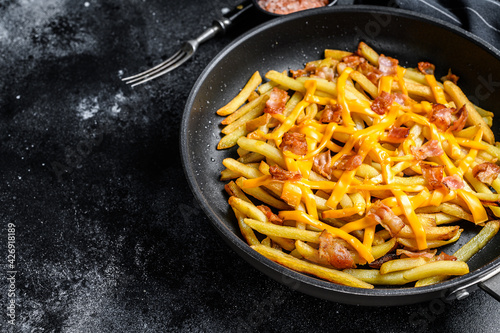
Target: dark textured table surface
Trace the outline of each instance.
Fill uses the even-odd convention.
[[[182,169],[179,147],[179,130],[184,104],[194,82],[212,57],[247,28],[246,24],[205,44],[194,58],[176,71],[149,84],[132,89],[121,82],[120,78],[146,68],[175,51],[182,41],[194,37],[226,8],[230,8],[239,2],[232,0],[202,1],[78,0],[2,0],[0,6],[0,200],[1,303],[0,332],[296,332],[300,331],[381,332],[498,332],[500,304],[480,290],[464,300],[451,303],[435,302],[392,308],[368,308],[344,305],[318,299],[296,292],[260,273],[237,256],[215,232],[191,194]],[[7,260],[9,232],[15,235],[15,260]],[[8,306],[13,299],[15,303],[14,311]]]

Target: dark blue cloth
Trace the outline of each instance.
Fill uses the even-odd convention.
[[[355,1],[355,3],[374,4],[396,7],[409,10],[438,18],[438,19],[449,22],[471,32],[500,50],[500,1],[496,0],[401,0],[375,1]]]

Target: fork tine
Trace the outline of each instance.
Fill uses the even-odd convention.
[[[183,57],[179,58],[177,62],[173,63],[169,66],[167,66],[161,70],[160,69],[155,72],[156,73],[152,73],[142,78],[144,79],[131,85],[132,87],[136,86],[163,75],[173,70],[181,65],[186,61],[191,58],[192,54],[186,53]],[[137,81],[139,79],[137,79],[133,81]],[[130,83],[132,82],[127,82]]]
[[[179,57],[180,57],[184,56],[184,52],[185,53],[183,49],[179,49],[176,53],[166,60],[155,66],[147,70],[137,74],[122,79],[122,81],[128,81],[125,83],[131,83],[133,82],[141,79],[152,74],[158,70],[160,70],[171,63],[173,63],[179,59]]]

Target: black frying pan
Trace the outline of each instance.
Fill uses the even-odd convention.
[[[315,9],[277,18],[257,27],[229,45],[211,62],[198,79],[187,101],[182,122],[180,141],[185,172],[193,192],[216,229],[232,248],[253,266],[280,282],[310,295],[350,304],[375,305],[399,305],[421,302],[436,298],[461,299],[479,287],[488,290],[498,299],[500,290],[500,245],[499,235],[469,261],[470,273],[436,285],[419,288],[409,287],[361,289],[337,285],[290,270],[265,258],[254,251],[242,240],[235,218],[227,202],[228,198],[223,189],[224,184],[218,180],[223,158],[237,156],[235,150],[216,151],[216,145],[220,138],[220,118],[214,112],[235,96],[254,71],[259,70],[262,74],[271,69],[281,71],[291,68],[300,68],[305,62],[321,57],[325,48],[354,50],[362,39],[381,53],[400,59],[402,65],[415,66],[418,61],[429,61],[436,65],[438,78],[451,68],[460,78],[460,85],[472,100],[488,110],[496,110],[500,104],[499,84],[500,80],[500,52],[469,33],[449,24],[406,11],[368,6],[353,6]],[[459,242],[443,250],[451,254],[478,231],[469,223],[463,223],[465,230]],[[495,120],[494,132],[499,136],[500,122]]]

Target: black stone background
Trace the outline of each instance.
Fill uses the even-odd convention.
[[[0,268],[0,331],[5,332],[408,332],[498,332],[500,304],[479,290],[467,299],[449,304],[434,302],[391,308],[369,308],[344,305],[314,298],[289,289],[255,270],[235,254],[214,231],[190,191],[181,166],[178,137],[183,107],[192,85],[211,58],[258,19],[253,17],[240,27],[203,45],[193,59],[172,73],[149,84],[132,89],[121,82],[120,78],[151,66],[175,51],[182,41],[194,37],[226,8],[230,8],[239,2],[232,0],[197,1],[121,0],[0,0]],[[8,285],[7,280],[7,223],[16,225],[16,315],[14,327],[7,322]]]

